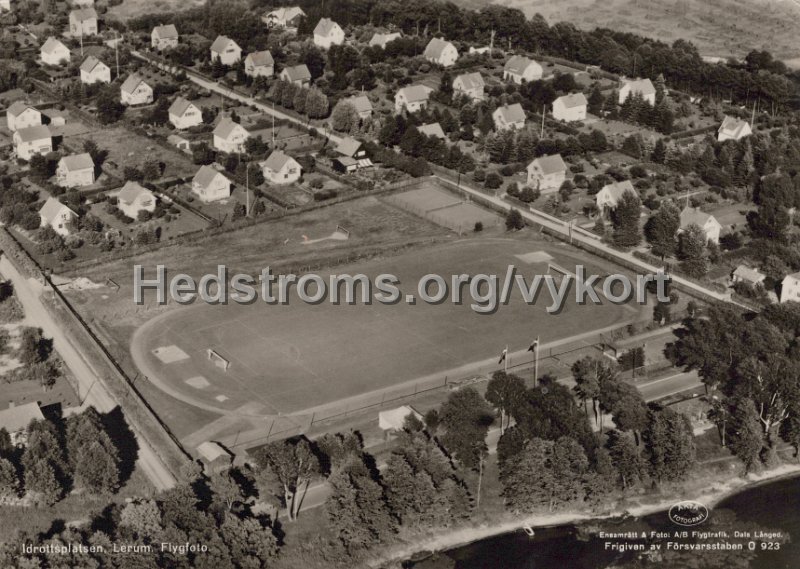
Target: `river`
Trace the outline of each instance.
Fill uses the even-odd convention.
[[[633,552],[622,553],[608,549],[607,540],[599,536],[599,532],[644,531],[649,535],[651,531],[665,531],[672,536],[675,531],[691,530],[726,531],[731,539],[725,541],[742,543],[745,547],[752,542],[756,548],[749,566],[754,569],[797,569],[800,565],[800,476],[778,480],[746,489],[723,500],[713,508],[708,521],[694,528],[683,528],[672,523],[665,511],[637,519],[596,522],[582,528],[573,525],[536,529],[534,537],[530,537],[521,530],[493,537],[447,551],[442,556],[431,558],[409,566],[420,569],[604,569],[610,566],[624,566],[640,554]],[[773,549],[760,551],[761,545],[757,538],[733,539],[735,531],[750,531],[752,536],[757,531],[779,532],[786,538]],[[704,568],[717,567],[715,559],[719,559],[720,567],[730,567],[721,556],[715,557],[705,553],[694,553],[690,555],[708,555]],[[671,538],[646,540],[639,543],[661,543],[663,548]],[[720,540],[710,539],[708,543]]]

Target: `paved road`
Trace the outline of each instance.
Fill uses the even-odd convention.
[[[41,301],[42,286],[38,281],[25,279],[5,256],[0,257],[0,273],[12,281],[15,291],[23,307],[28,320],[41,328],[45,336],[53,339],[54,347],[79,383],[78,395],[82,402],[82,407],[94,406],[99,412],[108,413],[119,405],[107,390],[100,376],[83,357],[52,317]],[[137,465],[147,476],[155,487],[160,490],[165,490],[174,486],[176,481],[146,441],[137,436],[138,452]]]
[[[675,394],[694,389],[704,393],[704,385],[700,379],[697,371],[691,371],[676,374],[671,376],[654,380],[636,385],[645,400],[649,402],[665,398]]]

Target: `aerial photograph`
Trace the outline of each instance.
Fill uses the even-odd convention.
[[[800,569],[800,0],[0,0],[0,569]]]

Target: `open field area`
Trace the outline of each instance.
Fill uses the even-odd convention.
[[[570,22],[581,28],[588,29],[601,27],[653,37],[671,44],[679,38],[694,42],[702,55],[722,57],[732,56],[741,57],[752,49],[768,49],[778,58],[791,59],[800,57],[800,46],[796,40],[800,30],[800,5],[793,0],[668,0],[660,2],[633,0],[566,0],[555,2],[551,0],[496,0],[494,3],[521,9],[529,17],[536,13],[542,14],[551,24],[561,21]],[[490,3],[472,0],[458,2],[471,7]]]

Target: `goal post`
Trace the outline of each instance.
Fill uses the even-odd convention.
[[[348,239],[350,235],[350,230],[349,230],[342,226],[337,224],[336,228],[336,232],[341,233],[347,237]]]
[[[211,348],[207,348],[207,354],[208,358],[214,365],[218,367],[224,371],[227,371],[230,366],[230,361],[224,357],[217,351]]]

